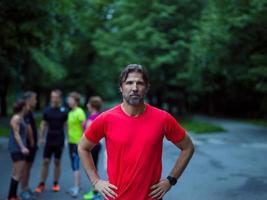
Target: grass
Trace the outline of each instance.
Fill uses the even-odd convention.
[[[267,127],[267,119],[244,119],[246,120],[241,120],[241,121],[252,124],[260,126]]]
[[[2,124],[0,124],[0,137],[8,137],[10,132],[10,128],[6,125]]]
[[[222,132],[226,131],[225,129],[217,125],[212,124],[202,121],[194,119],[183,119],[179,121],[182,127],[186,129],[186,130],[197,134],[201,134],[217,132]]]
[[[180,122],[180,123],[182,127],[183,127],[188,131],[198,134],[202,134],[216,132],[223,132],[226,130],[222,128],[222,127],[205,122],[199,120],[193,119],[183,119],[178,121]],[[1,123],[0,126],[0,136],[8,137],[9,133],[10,133],[10,129],[7,124]],[[37,126],[38,128],[41,120],[41,115],[37,115],[35,116]],[[266,127],[267,126],[267,122],[265,122]],[[259,121],[256,122],[259,123]]]
[[[0,120],[0,137],[8,137],[10,133],[9,120],[8,121],[6,120]],[[41,114],[35,114],[36,125],[38,129],[42,118]],[[10,117],[6,117],[9,119],[10,119]]]

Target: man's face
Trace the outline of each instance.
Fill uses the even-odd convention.
[[[123,98],[128,104],[133,105],[139,105],[143,103],[144,102],[144,98],[146,94],[147,90],[147,87],[143,79],[143,77],[141,73],[135,72],[131,72],[133,73],[129,73],[127,79],[122,84],[120,88]]]
[[[51,94],[50,98],[52,106],[56,106],[56,107],[60,105],[61,103],[61,98],[59,93],[55,92],[51,92]]]

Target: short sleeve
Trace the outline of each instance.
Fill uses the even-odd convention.
[[[185,129],[183,129],[173,116],[172,116],[168,113],[166,113],[166,114],[163,126],[163,130],[165,135],[167,139],[174,143],[180,142],[184,137],[185,137],[186,133]]]
[[[105,122],[104,117],[103,115],[99,115],[91,124],[85,131],[84,134],[87,139],[96,144],[104,137],[105,137]]]
[[[86,118],[86,116],[83,110],[81,109],[79,113],[78,114],[78,118],[80,122],[84,122]]]

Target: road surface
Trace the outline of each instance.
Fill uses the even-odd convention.
[[[176,186],[169,191],[164,198],[166,200],[253,200],[267,200],[267,129],[262,127],[224,119],[204,117],[196,117],[211,123],[217,124],[225,128],[228,132],[197,135],[189,132],[196,146],[196,151],[192,160],[183,175],[179,180]],[[43,194],[36,196],[36,199],[45,200],[65,200],[72,199],[66,192],[72,185],[73,178],[68,155],[67,146],[64,150],[62,170],[62,176],[60,180],[62,190],[56,194],[51,191],[53,169],[50,165],[50,174],[47,183],[48,189]],[[7,149],[7,139],[0,137],[0,200],[5,199],[7,194],[11,171],[11,161]],[[163,177],[166,177],[179,153],[173,144],[169,143],[168,141],[164,141],[163,158]],[[43,149],[40,147],[33,169],[30,185],[33,189],[39,182],[40,171]],[[83,171],[82,176],[82,194],[90,188],[90,184],[86,176]],[[105,178],[103,147],[100,158],[100,175]],[[83,199],[81,195],[78,199]]]

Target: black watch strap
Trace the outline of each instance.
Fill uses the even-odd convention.
[[[171,185],[173,186],[177,183],[177,179],[175,177],[169,176],[167,178]]]

